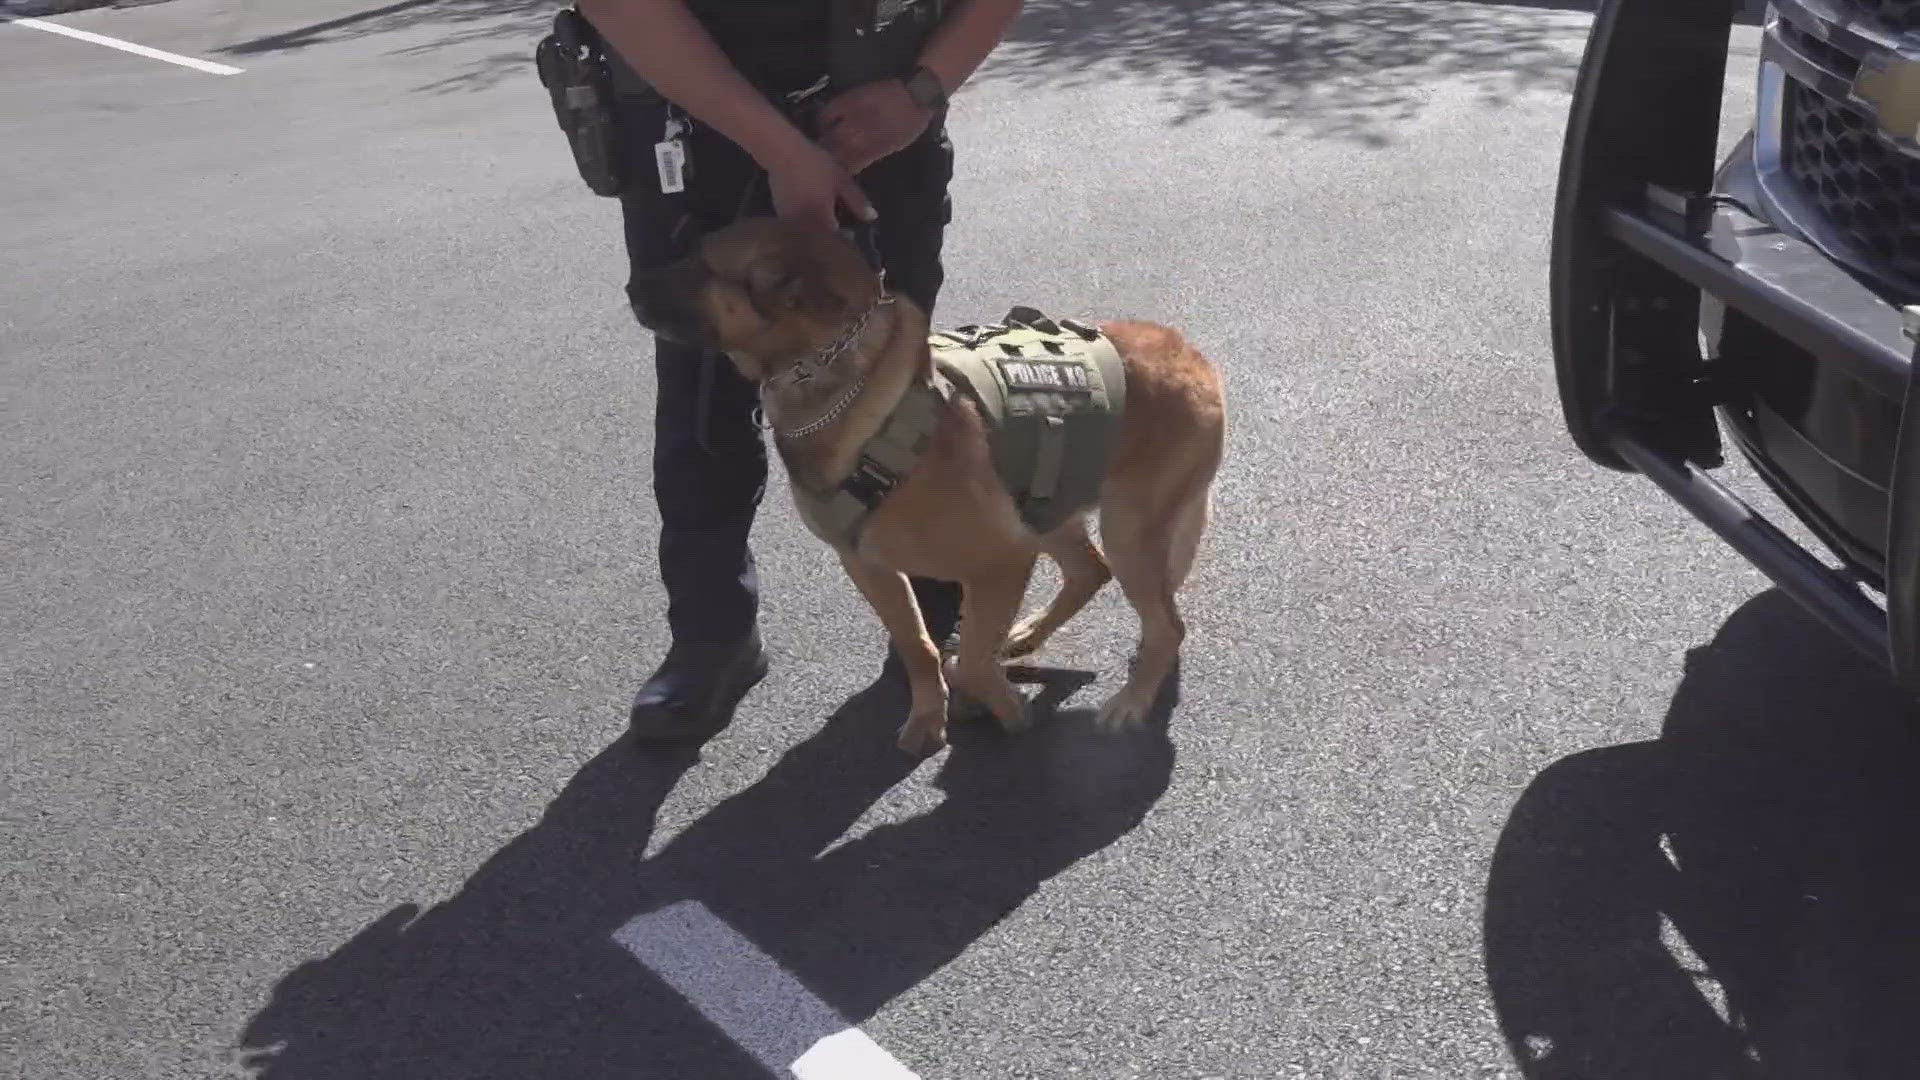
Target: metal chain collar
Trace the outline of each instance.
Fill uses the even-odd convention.
[[[803,439],[831,425],[857,398],[864,387],[865,375],[861,375],[847,390],[825,413],[802,427],[785,431],[775,430],[777,436],[791,440]]]
[[[860,314],[839,337],[800,360],[786,372],[767,378],[761,382],[760,394],[763,403],[769,391],[776,391],[787,386],[801,385],[812,380],[853,349],[880,308],[892,303],[894,297],[885,290],[883,281],[880,293],[872,304]],[[847,409],[864,388],[865,378],[864,373],[818,418],[799,428],[785,431],[774,429],[777,436],[790,439],[804,438],[826,428]],[[764,404],[759,411],[764,427],[771,427],[770,423],[764,423]]]

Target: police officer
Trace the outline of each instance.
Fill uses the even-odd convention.
[[[603,38],[614,74],[616,143],[625,181],[620,193],[630,265],[635,272],[677,260],[702,235],[745,213],[772,213],[838,227],[867,222],[890,288],[931,311],[943,280],[942,246],[954,152],[945,130],[946,100],[991,53],[1022,6],[1015,0],[579,0],[578,9]],[[767,452],[754,418],[758,389],[722,360],[656,339],[657,401],[652,481],[662,523],[658,554],[673,645],[634,699],[629,725],[636,740],[658,743],[698,742],[728,724],[735,704],[768,670],[758,628],[758,581],[748,535],[767,482]],[[914,592],[935,641],[948,640],[958,620],[959,594],[951,583],[915,579]],[[898,657],[890,649],[884,673],[904,679]]]

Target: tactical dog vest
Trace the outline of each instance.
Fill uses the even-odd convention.
[[[818,538],[850,548],[857,544],[864,519],[911,470],[938,423],[938,407],[960,392],[973,400],[986,427],[995,470],[1030,530],[1043,535],[1097,501],[1125,407],[1125,376],[1118,350],[1098,329],[1070,320],[1053,321],[1033,308],[1014,307],[1000,324],[961,327],[929,336],[935,373],[928,383],[911,386],[885,424],[863,446],[853,473],[837,487],[823,492],[796,491],[803,521]]]

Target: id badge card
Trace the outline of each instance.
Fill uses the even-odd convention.
[[[669,115],[662,138],[654,147],[659,185],[662,194],[675,194],[685,190],[687,155],[685,137],[689,129],[685,121]]]
[[[661,193],[672,194],[684,191],[686,158],[684,143],[678,138],[657,143],[654,147]]]

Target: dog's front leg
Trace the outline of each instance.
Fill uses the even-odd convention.
[[[974,571],[962,583],[961,629],[958,654],[952,661],[951,678],[967,695],[986,705],[1007,733],[1018,733],[1028,729],[1027,703],[1009,682],[999,659],[1028,586],[1038,551],[1027,550]]]
[[[948,692],[937,647],[928,632],[906,575],[871,563],[844,549],[838,553],[845,571],[883,623],[907,673],[911,689],[911,713],[899,733],[898,746],[909,754],[935,751],[945,743]]]

